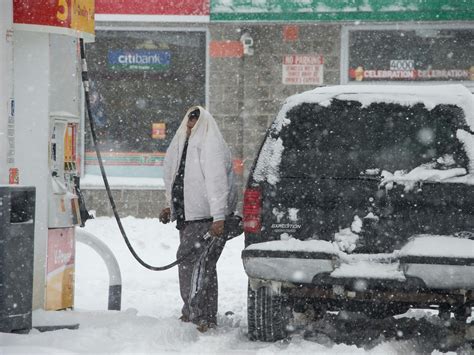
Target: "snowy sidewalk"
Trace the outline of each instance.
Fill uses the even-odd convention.
[[[410,343],[382,340],[368,350],[351,345],[338,345],[327,339],[308,340],[301,333],[295,334],[289,342],[268,343],[250,342],[246,335],[246,312],[247,280],[240,257],[244,242],[242,236],[229,241],[218,264],[219,284],[219,327],[204,334],[199,333],[192,324],[178,321],[181,305],[176,268],[162,272],[153,272],[145,269],[136,262],[126,248],[114,220],[110,218],[99,218],[87,222],[87,230],[105,242],[112,250],[119,262],[123,280],[122,311],[107,311],[108,277],[106,268],[99,256],[90,248],[81,244],[77,244],[75,311],[57,312],[36,311],[33,320],[38,326],[50,322],[62,324],[79,323],[79,330],[66,329],[44,333],[34,330],[27,335],[0,333],[0,354],[48,354],[93,353],[125,354],[138,353],[142,354],[177,353],[259,354],[282,353],[355,354],[359,353],[380,354],[400,354],[410,349]],[[147,262],[154,265],[164,265],[174,260],[178,244],[178,234],[173,225],[161,225],[157,219],[140,219],[129,217],[123,219],[124,226],[134,247],[140,256]],[[235,312],[231,317],[225,316],[227,311]]]

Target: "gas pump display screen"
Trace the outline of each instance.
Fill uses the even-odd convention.
[[[194,105],[205,105],[206,65],[206,33],[198,31],[97,31],[95,43],[88,44],[86,52],[91,83],[91,107],[101,149],[109,175],[128,177],[161,177],[161,167],[164,154],[187,109]],[[93,147],[89,135],[87,135],[85,163],[86,173],[99,174]],[[162,130],[157,135],[157,126]]]
[[[437,29],[421,28],[416,30],[355,30],[349,32],[349,81],[463,81],[474,80],[474,30],[464,29]]]

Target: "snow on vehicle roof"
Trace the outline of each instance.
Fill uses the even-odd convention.
[[[342,100],[358,101],[364,106],[379,102],[393,103],[402,105],[411,106],[422,102],[429,110],[440,104],[451,105],[456,105],[464,110],[466,122],[471,129],[474,130],[474,95],[464,86],[460,84],[451,84],[449,85],[343,85],[327,87],[322,87],[291,96],[286,100],[284,105],[277,118],[276,122],[286,120],[286,113],[292,108],[302,103],[317,103],[323,106],[328,106],[331,99],[336,98]]]
[[[464,86],[460,84],[450,84],[448,85],[341,85],[326,87],[321,87],[288,97],[285,101],[272,126],[273,132],[279,132],[282,128],[290,123],[287,114],[291,109],[303,103],[316,103],[322,106],[329,106],[332,99],[359,101],[364,107],[374,103],[384,102],[410,106],[423,103],[429,111],[438,105],[455,105],[463,110],[467,126],[474,132],[474,95]],[[256,182],[267,180],[271,185],[279,181],[279,167],[284,146],[280,138],[274,138],[268,137],[257,160],[253,175]],[[464,145],[470,159],[469,170],[474,170],[474,136],[469,132],[459,129],[458,138]]]

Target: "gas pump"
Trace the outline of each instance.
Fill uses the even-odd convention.
[[[55,310],[73,307],[75,244],[74,226],[83,224],[88,215],[80,203],[79,179],[83,137],[84,114],[78,46],[79,38],[88,42],[94,40],[94,20],[95,0],[53,1],[23,0],[0,0],[0,136],[0,184],[16,184],[35,188],[34,236],[32,240],[32,255],[16,254],[15,263],[31,262],[33,270],[31,308]],[[14,255],[4,247],[0,241],[0,250],[7,255]],[[14,302],[29,303],[28,296]],[[0,279],[0,294],[5,286]],[[0,295],[0,305],[3,300]],[[7,270],[1,266],[0,270]]]
[[[56,112],[50,114],[50,127],[49,158],[50,180],[48,195],[48,240],[46,282],[46,292],[45,307],[48,311],[73,307],[74,283],[75,244],[75,226],[81,224],[81,218],[79,204],[79,198],[76,192],[76,183],[79,171],[78,138],[80,118],[66,112]]]
[[[78,197],[76,194],[75,179],[78,175],[78,145],[77,147],[78,137],[79,117],[66,113],[53,113],[50,117],[50,157],[49,162],[51,177],[51,182],[49,198],[48,228],[67,228],[81,224],[81,220],[78,201]]]

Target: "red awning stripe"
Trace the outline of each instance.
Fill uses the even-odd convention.
[[[201,15],[209,16],[210,12],[210,0],[176,0],[172,1],[166,0],[123,0],[119,1],[115,0],[95,0],[96,14],[117,14],[140,15],[190,15],[194,16]]]

